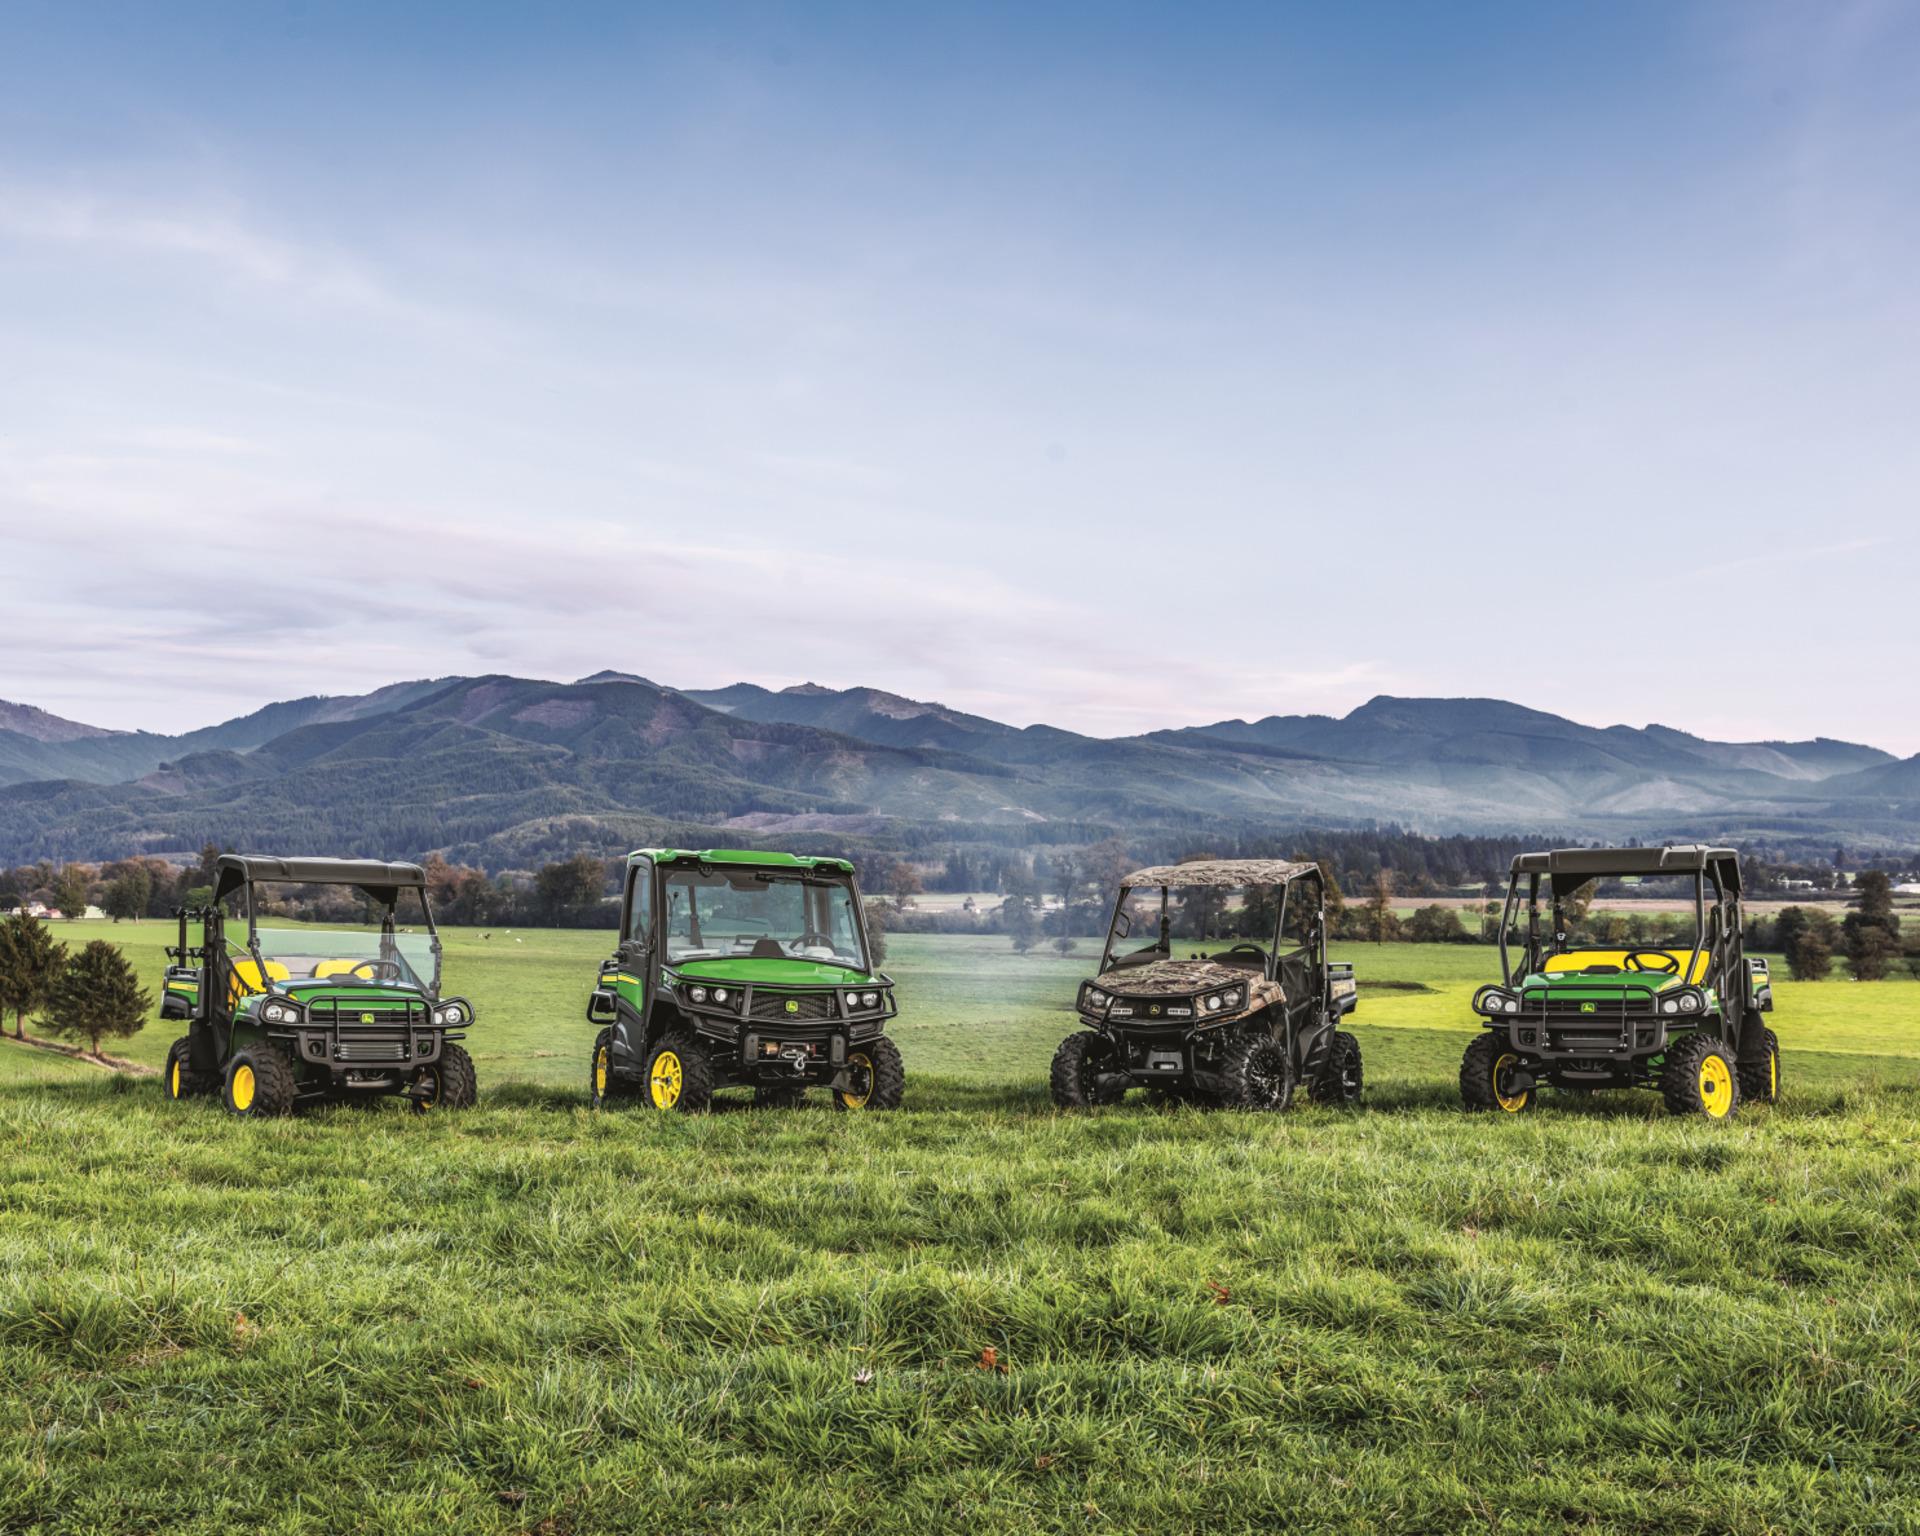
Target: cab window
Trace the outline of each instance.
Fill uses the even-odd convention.
[[[627,918],[622,934],[627,942],[644,942],[649,938],[651,930],[652,891],[651,866],[643,864],[630,867],[628,875]]]

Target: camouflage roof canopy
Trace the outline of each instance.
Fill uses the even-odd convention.
[[[1246,885],[1277,885],[1318,869],[1315,864],[1275,860],[1203,860],[1184,864],[1148,867],[1127,875],[1121,883],[1126,887],[1176,886],[1232,887]]]

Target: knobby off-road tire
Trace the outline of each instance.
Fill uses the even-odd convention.
[[[865,1094],[834,1092],[833,1098],[836,1108],[845,1111],[862,1109],[891,1110],[899,1108],[903,1098],[905,1082],[904,1061],[898,1048],[890,1038],[883,1036],[849,1051],[847,1061],[850,1069],[862,1068],[867,1086]]]
[[[1740,1098],[1742,1103],[1776,1103],[1779,1090],[1779,1050],[1777,1037],[1771,1029],[1762,1031],[1766,1049],[1766,1059],[1760,1062],[1740,1063],[1738,1071]]]
[[[1284,1044],[1267,1033],[1247,1033],[1228,1041],[1222,1048],[1217,1074],[1220,1087],[1217,1100],[1223,1108],[1279,1112],[1290,1107],[1297,1082],[1292,1059]]]
[[[1320,1072],[1310,1087],[1310,1095],[1314,1102],[1349,1108],[1359,1103],[1363,1089],[1363,1072],[1360,1046],[1356,1038],[1346,1032],[1335,1032],[1332,1038],[1327,1057]]]
[[[1487,1032],[1471,1041],[1464,1054],[1459,1079],[1462,1103],[1470,1111],[1499,1111],[1507,1113],[1522,1113],[1532,1108],[1538,1099],[1537,1084],[1516,1093],[1512,1089],[1510,1073],[1524,1069],[1523,1061],[1510,1045]]]
[[[180,1037],[170,1046],[162,1076],[162,1091],[169,1099],[178,1101],[207,1094],[217,1086],[217,1080],[211,1081],[191,1068],[190,1037]]]
[[[1126,1090],[1127,1079],[1115,1074],[1118,1064],[1112,1044],[1102,1036],[1083,1030],[1066,1038],[1056,1050],[1050,1069],[1050,1089],[1053,1102],[1060,1108],[1083,1108],[1119,1102]]]
[[[409,1098],[414,1113],[472,1108],[477,1102],[477,1074],[471,1056],[461,1045],[443,1042],[439,1061],[416,1073],[416,1082],[428,1082],[433,1092],[428,1099]]]
[[[1706,1033],[1697,1033],[1668,1047],[1661,1077],[1661,1093],[1669,1111],[1678,1115],[1694,1115],[1715,1120],[1730,1119],[1737,1110],[1741,1097],[1739,1074],[1733,1049]]]
[[[612,1055],[613,1029],[609,1027],[600,1031],[595,1038],[589,1065],[589,1089],[591,1108],[600,1109],[625,1101],[630,1101],[638,1095],[638,1089],[631,1081],[616,1074]]]
[[[689,1031],[675,1029],[663,1037],[648,1051],[642,1087],[642,1101],[655,1109],[693,1113],[709,1108],[715,1084],[715,1071],[706,1050]]]
[[[231,1113],[251,1117],[266,1117],[290,1113],[298,1091],[293,1065],[284,1052],[269,1044],[245,1047],[234,1054],[227,1066],[222,1091],[224,1107]]]

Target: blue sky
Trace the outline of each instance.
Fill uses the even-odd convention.
[[[1920,7],[1882,3],[1141,6],[95,6],[12,4],[0,17],[0,513],[11,646],[0,663],[0,695],[108,725],[181,729],[279,698],[480,669],[569,678],[610,665],[690,688],[734,681],[857,683],[1103,734],[1273,712],[1344,711],[1375,693],[1499,695],[1596,723],[1657,721],[1728,738],[1837,735],[1920,751],[1914,577],[1920,544]]]

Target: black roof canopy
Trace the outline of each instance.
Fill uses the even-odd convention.
[[[1564,895],[1593,879],[1612,876],[1693,874],[1700,871],[1713,877],[1724,890],[1736,894],[1742,889],[1736,850],[1694,844],[1658,847],[1565,849],[1519,855],[1512,861],[1513,874],[1549,874],[1555,894]]]
[[[284,858],[224,854],[216,861],[214,900],[219,901],[247,884],[266,883],[348,885],[362,890],[383,904],[392,905],[403,889],[426,887],[425,871],[417,864],[364,859],[310,858]]]

